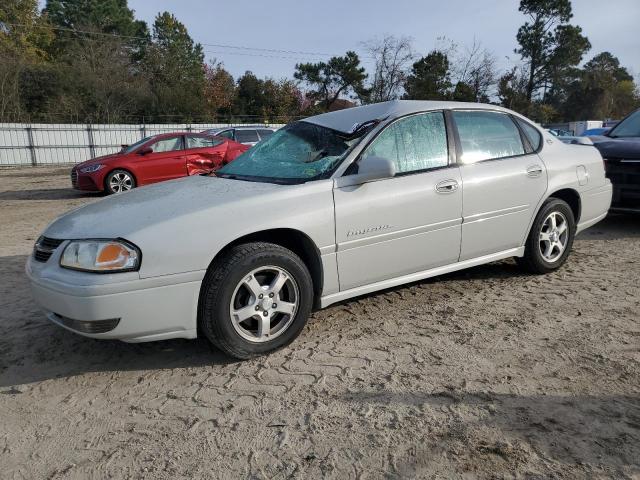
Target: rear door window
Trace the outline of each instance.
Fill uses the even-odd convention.
[[[259,140],[258,134],[256,130],[248,130],[240,129],[235,132],[236,141],[242,143],[249,143],[258,142]]]
[[[466,164],[475,163],[480,161],[524,155],[525,151],[520,132],[511,117],[505,113],[484,111],[453,111],[453,115],[459,134],[462,149],[461,156],[462,163]]]

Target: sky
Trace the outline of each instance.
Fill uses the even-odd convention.
[[[518,0],[332,0],[272,0],[268,2],[241,0],[220,2],[209,0],[129,0],[129,7],[134,9],[137,17],[151,24],[158,11],[169,11],[186,25],[192,38],[203,45],[207,59],[218,59],[236,78],[249,69],[261,77],[292,77],[296,63],[322,61],[351,49],[366,56],[362,43],[387,35],[412,37],[416,53],[424,55],[442,43],[437,39],[444,36],[463,48],[477,41],[497,56],[499,70],[504,71],[518,63],[519,56],[512,51],[516,48],[516,33],[525,18],[518,10]],[[593,46],[585,60],[602,51],[611,51],[636,78],[640,78],[640,36],[637,29],[640,16],[640,0],[573,0],[574,24],[580,25]],[[364,57],[362,63],[372,71],[372,59]]]

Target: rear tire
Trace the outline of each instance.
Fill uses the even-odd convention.
[[[201,332],[217,347],[229,355],[239,359],[246,359],[272,352],[289,344],[299,335],[306,323],[313,305],[313,283],[307,267],[297,255],[282,246],[269,243],[258,242],[238,245],[230,249],[212,263],[205,277],[201,288],[198,310],[198,324]]]
[[[528,272],[539,274],[549,273],[558,269],[564,264],[571,250],[575,235],[576,227],[574,215],[569,205],[563,200],[551,197],[544,202],[532,226],[526,242],[524,257],[516,259],[519,265]]]
[[[109,195],[113,194],[122,193],[130,190],[136,187],[136,181],[134,175],[127,171],[122,169],[115,169],[106,176],[104,181],[105,193]]]

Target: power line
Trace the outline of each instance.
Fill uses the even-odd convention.
[[[315,58],[336,56],[336,54],[327,53],[289,50],[255,47],[249,47],[226,44],[204,43],[196,42],[202,46],[218,48],[225,48],[237,50],[244,50],[273,53],[296,55],[301,55]],[[12,23],[2,23],[3,25],[15,27],[25,27],[48,28],[58,31],[62,31],[79,34],[104,36],[108,37],[129,39],[134,40],[148,40],[148,37],[125,35],[112,33],[89,31],[63,27],[46,26],[42,26]],[[245,53],[247,52],[216,52],[222,54],[240,55],[251,56],[264,56],[268,58],[284,58],[296,60],[296,57],[273,56]],[[365,55],[360,57],[371,59],[375,57]]]

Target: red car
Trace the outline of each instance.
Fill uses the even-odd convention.
[[[143,139],[132,145],[126,146],[118,153],[92,159],[74,166],[71,172],[72,185],[76,189],[88,191],[102,191],[108,194],[119,193],[143,185],[201,173],[211,172],[232,161],[250,147],[225,138],[199,133],[179,133],[161,134]]]

